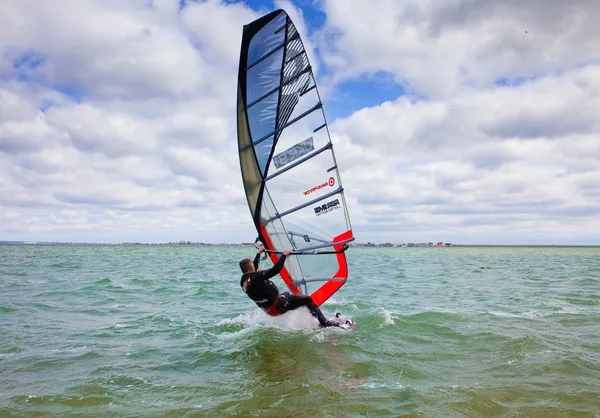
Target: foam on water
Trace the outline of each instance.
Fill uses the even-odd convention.
[[[394,325],[395,323],[394,319],[396,319],[391,312],[384,308],[380,307],[379,310],[383,316],[384,322],[385,324],[390,325]]]
[[[259,309],[255,309],[248,313],[241,314],[231,319],[223,319],[215,325],[236,324],[243,325],[248,328],[257,328],[261,327],[276,328],[283,330],[296,330],[315,329],[319,328],[319,324],[316,318],[314,318],[306,308],[301,308],[289,312],[284,315],[273,317],[266,314]]]

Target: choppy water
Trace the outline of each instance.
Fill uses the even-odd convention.
[[[359,326],[352,333],[319,329],[306,311],[272,319],[259,312],[239,288],[238,259],[253,255],[253,248],[236,247],[96,246],[0,246],[0,416],[300,416],[531,417],[600,417],[600,248],[350,248],[349,253],[351,280],[324,307],[325,312],[341,311],[356,320]]]

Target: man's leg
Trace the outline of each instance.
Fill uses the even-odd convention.
[[[281,294],[280,299],[277,305],[277,311],[282,314],[292,310],[294,310],[304,306],[307,307],[310,313],[317,318],[321,326],[330,326],[334,325],[327,320],[319,308],[317,307],[309,296],[301,295],[293,295],[286,292]]]

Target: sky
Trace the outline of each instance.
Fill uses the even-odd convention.
[[[510,1],[466,0],[282,0],[278,1],[100,0],[3,0],[0,21],[0,240],[102,242],[158,242],[191,241],[230,243],[253,241],[256,235],[244,194],[238,162],[235,112],[239,51],[243,25],[279,7],[287,11],[301,33],[315,72],[339,166],[355,237],[360,242],[450,242],[460,244],[537,244],[600,245],[600,25],[600,2],[593,0],[532,0]]]

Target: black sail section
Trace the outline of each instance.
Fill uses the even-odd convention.
[[[337,163],[309,59],[297,29],[285,11],[277,10],[244,27],[239,69],[237,117],[240,164],[245,193],[258,234],[271,254],[272,261],[277,261],[279,251],[292,248],[294,256],[289,257],[281,274],[284,281],[293,293],[309,294],[318,306],[337,291],[348,277],[345,250],[353,237]]]

